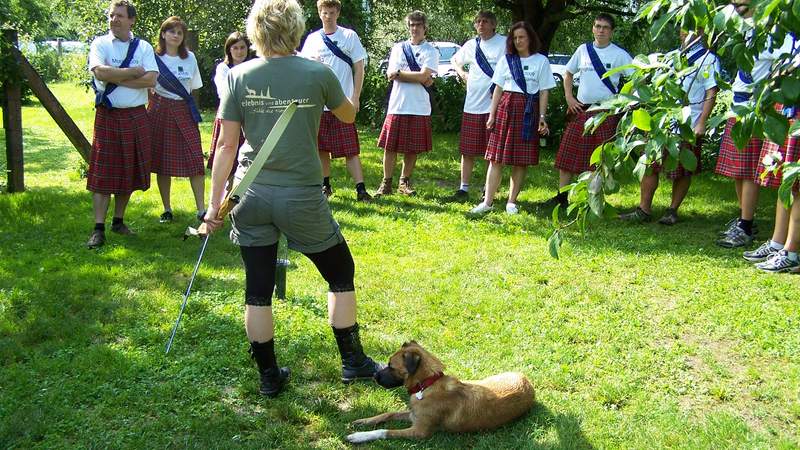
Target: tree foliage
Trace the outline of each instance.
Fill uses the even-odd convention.
[[[690,152],[680,147],[681,141],[694,142],[687,97],[680,84],[683,76],[704,76],[699,72],[692,74],[683,51],[637,55],[632,65],[636,70],[619,94],[600,106],[609,110],[586,123],[589,128],[595,126],[610,114],[621,114],[616,139],[597,148],[590,159],[596,170],[581,174],[576,183],[568,186],[571,202],[566,214],[574,218],[565,224],[554,218],[554,231],[551,237],[551,252],[556,256],[563,228],[577,223],[583,228],[589,218],[608,216],[611,210],[605,200],[606,196],[619,190],[619,179],[632,174],[640,179],[654,162],[663,162],[666,169],[674,168],[679,162],[690,169],[696,162]],[[665,32],[680,27],[688,30],[705,29],[706,34],[695,39],[704,39],[707,47],[714,49],[723,57],[733,58],[742,70],[751,71],[756,55],[781,43],[789,31],[800,35],[800,2],[791,0],[752,0],[753,20],[745,20],[727,3],[710,0],[653,0],[641,8],[636,20],[648,23],[650,37],[654,40]],[[790,129],[788,119],[774,109],[776,103],[792,105],[800,103],[800,80],[796,69],[800,61],[791,55],[785,55],[775,61],[767,78],[754,84],[752,103],[731,109],[738,121],[731,134],[738,148],[743,148],[751,137],[764,138],[783,143],[788,133],[800,134],[800,127],[796,124]],[[791,184],[800,173],[798,164],[782,165],[786,175],[779,195],[787,205],[791,201]],[[711,118],[707,128],[712,129],[726,119],[718,115]],[[780,161],[775,161],[775,170],[780,166]]]

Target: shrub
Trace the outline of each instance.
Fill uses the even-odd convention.
[[[56,50],[47,45],[36,45],[36,52],[31,52],[25,55],[28,60],[39,74],[43,81],[47,82],[58,81],[60,77],[61,67],[61,60]]]

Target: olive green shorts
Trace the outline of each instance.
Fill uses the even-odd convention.
[[[334,220],[327,201],[320,186],[289,187],[257,184],[253,183],[249,188],[231,213],[232,230],[230,234],[231,241],[236,245],[249,247],[268,246],[277,243],[281,233],[286,235],[289,247],[302,253],[318,253],[328,249],[344,240],[339,229],[338,223]]]

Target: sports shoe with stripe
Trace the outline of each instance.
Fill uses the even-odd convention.
[[[754,250],[750,251],[745,251],[743,254],[743,258],[748,261],[754,262],[760,262],[764,261],[768,259],[773,255],[780,251],[772,248],[770,244],[771,240],[767,240]]]
[[[716,244],[722,247],[729,248],[734,248],[749,245],[753,240],[753,236],[748,234],[741,228],[737,224],[730,229],[726,235],[716,241]]]
[[[774,273],[792,272],[796,272],[800,271],[800,261],[789,258],[787,250],[781,250],[780,251],[765,261],[756,265],[755,267],[762,271]]]

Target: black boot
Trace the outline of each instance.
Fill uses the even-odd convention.
[[[274,340],[262,343],[251,342],[250,355],[257,362],[261,380],[260,393],[265,396],[272,398],[276,397],[281,391],[288,380],[291,371],[285,367],[278,368],[274,352]]]
[[[342,363],[342,382],[346,383],[350,383],[359,379],[372,379],[375,373],[385,367],[383,364],[377,363],[364,354],[359,335],[359,327],[357,323],[351,327],[338,329],[333,327],[333,330],[341,357]]]

